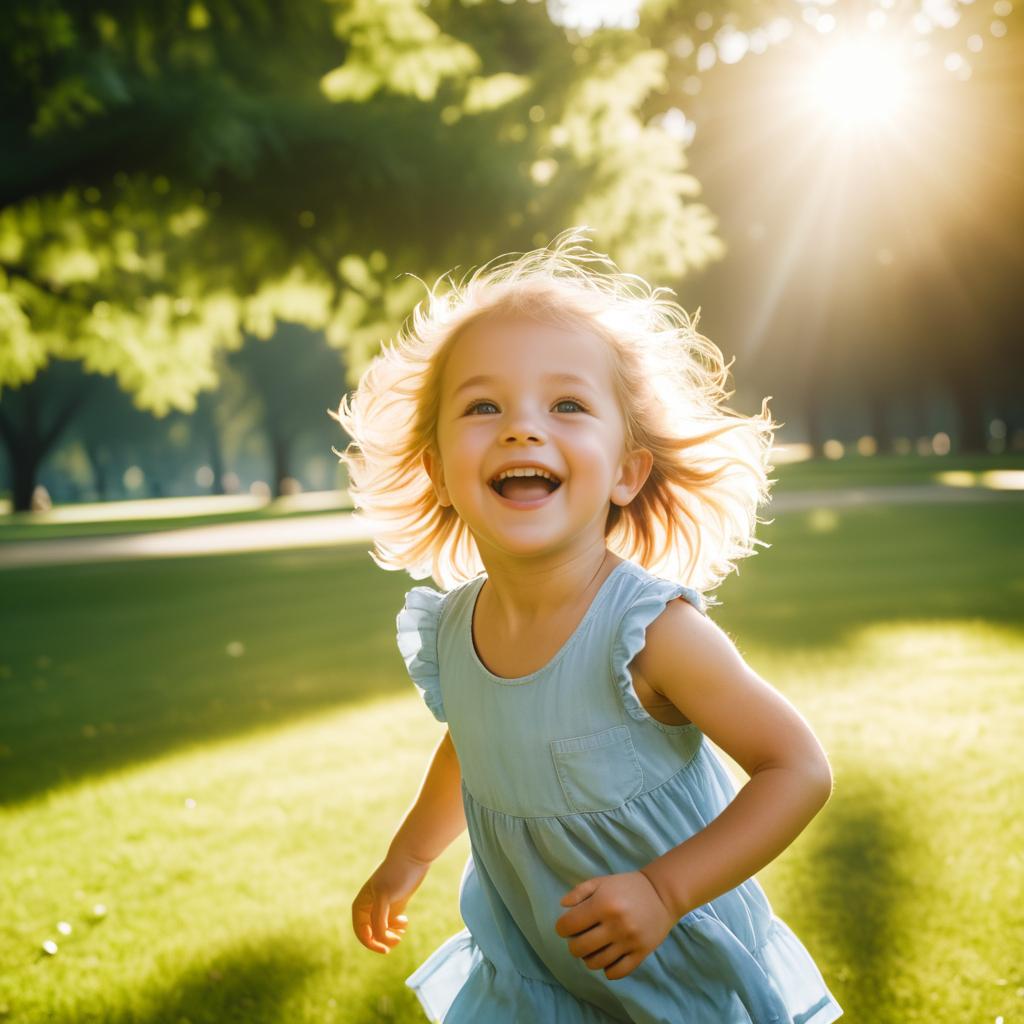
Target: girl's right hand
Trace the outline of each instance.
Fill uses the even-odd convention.
[[[372,951],[386,954],[400,941],[405,931],[408,919],[402,912],[412,895],[419,887],[430,868],[430,862],[422,861],[405,854],[390,853],[363,885],[352,905],[352,919],[354,931],[360,943]]]

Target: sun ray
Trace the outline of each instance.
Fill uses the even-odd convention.
[[[786,288],[792,279],[794,270],[801,260],[801,253],[806,247],[823,213],[833,205],[830,201],[833,184],[826,173],[817,177],[798,209],[796,222],[788,226],[776,258],[761,291],[760,300],[749,316],[749,327],[738,345],[738,355],[752,360],[764,344],[768,328]],[[816,139],[809,135],[806,148],[814,147]]]

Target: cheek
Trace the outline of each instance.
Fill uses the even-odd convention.
[[[589,431],[587,432],[580,432],[570,439],[571,446],[575,451],[577,458],[590,464],[609,465],[613,459],[614,440],[597,431]]]
[[[464,429],[451,432],[448,438],[445,458],[448,465],[459,468],[460,475],[464,476],[469,471],[474,478],[486,451],[486,441],[480,432]]]

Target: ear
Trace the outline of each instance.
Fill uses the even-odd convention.
[[[612,490],[611,500],[615,505],[626,506],[635,498],[645,483],[653,467],[653,455],[648,449],[637,449],[626,456],[621,465],[619,479]]]
[[[423,452],[421,461],[424,469],[430,479],[439,503],[443,507],[447,507],[452,504],[444,483],[443,465],[430,448]]]

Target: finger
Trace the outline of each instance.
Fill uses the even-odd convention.
[[[385,952],[384,948],[374,937],[371,921],[370,908],[365,901],[357,899],[352,908],[353,929],[359,942],[367,948],[375,952]]]
[[[385,935],[385,941],[392,947],[398,944],[405,933],[407,918],[403,915],[398,915],[389,911],[388,918],[388,923]]]
[[[383,942],[387,933],[387,926],[388,904],[382,900],[378,900],[373,906],[371,914],[371,921],[374,938],[380,942]]]
[[[600,923],[600,918],[597,912],[591,908],[590,904],[585,903],[561,915],[556,922],[556,933],[563,937],[575,936]]]
[[[373,936],[370,924],[368,922],[356,929],[356,935],[361,944],[372,951],[380,953],[387,953],[387,947],[377,941]]]
[[[561,901],[561,905],[566,906],[573,906],[587,898],[594,892],[597,887],[597,879],[592,878],[580,883],[562,897]]]
[[[606,977],[610,980],[618,980],[625,977],[633,971],[639,964],[644,957],[634,953],[629,953],[617,960],[611,965],[605,969]]]
[[[568,939],[568,949],[573,956],[584,957],[608,945],[613,940],[605,925],[598,924],[579,935]]]
[[[582,959],[584,963],[590,970],[601,970],[612,965],[624,956],[623,946],[612,943]]]

